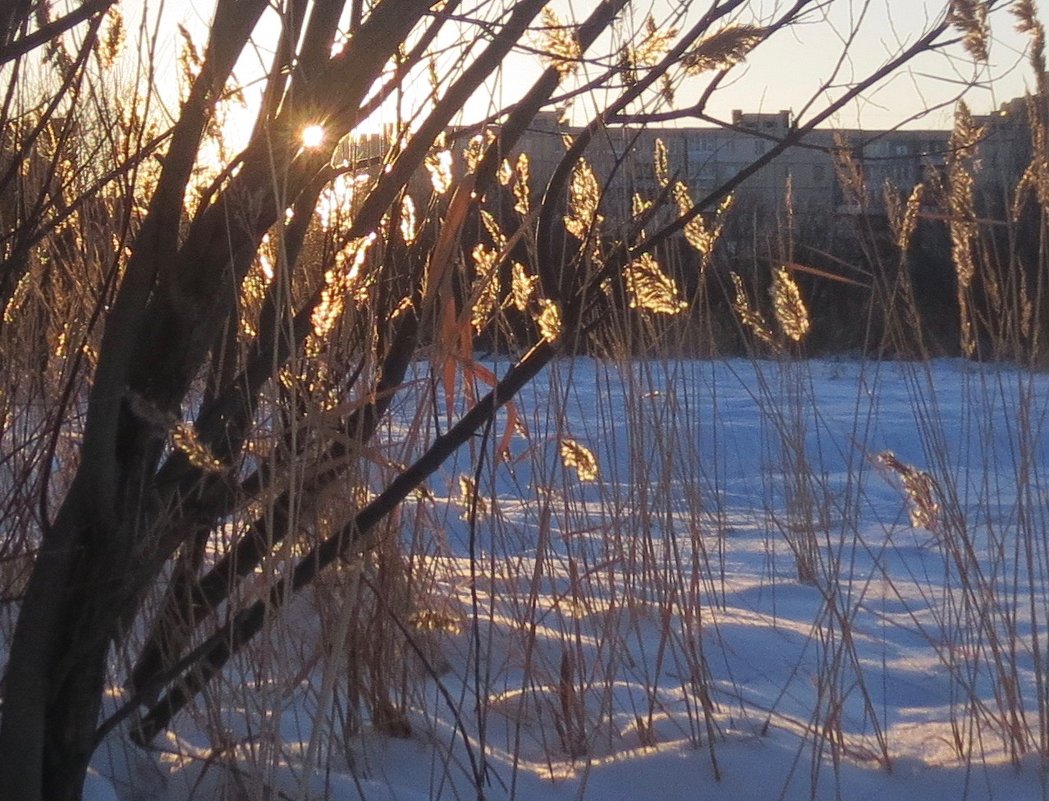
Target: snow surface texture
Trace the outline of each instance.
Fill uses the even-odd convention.
[[[914,364],[855,362],[639,362],[618,366],[578,358],[549,367],[489,432],[465,448],[398,515],[399,537],[430,577],[425,596],[432,626],[421,626],[415,670],[398,696],[404,738],[345,724],[344,661],[331,646],[354,618],[348,599],[314,592],[298,600],[272,637],[285,651],[246,658],[147,755],[111,736],[97,753],[86,796],[91,799],[288,798],[368,799],[489,798],[642,801],[646,799],[1046,799],[1044,764],[1049,726],[1047,594],[1049,587],[1049,376],[955,361]],[[408,411],[396,413],[384,436],[402,464],[419,452]],[[566,438],[593,453],[600,475],[591,480],[563,459]],[[921,470],[928,476],[924,526],[912,526]],[[476,510],[460,490],[463,477],[479,478]],[[440,393],[436,416],[443,430],[456,415]],[[888,450],[913,474],[902,473],[877,456]],[[486,363],[498,375],[507,365]]]

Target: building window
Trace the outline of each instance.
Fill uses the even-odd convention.
[[[822,183],[825,179],[825,165],[813,165],[812,172],[812,178],[815,183]]]
[[[691,159],[700,159],[705,157],[699,154],[708,154],[718,150],[718,142],[716,138],[712,136],[700,136],[689,141],[687,151]]]

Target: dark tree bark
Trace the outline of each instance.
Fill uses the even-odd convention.
[[[287,191],[293,198],[325,162],[316,156],[301,157],[297,140],[288,141],[277,151],[261,136],[249,147],[241,173],[194,224],[184,242],[178,243],[183,197],[207,118],[267,3],[222,1],[217,8],[212,37],[203,65],[173,133],[150,209],[109,318],[88,409],[81,468],[51,528],[45,533],[11,645],[0,734],[0,798],[77,799],[93,748],[110,646],[120,634],[120,623],[134,617],[141,591],[157,573],[149,532],[142,526],[151,505],[150,477],[164,448],[164,437],[141,407],[173,415],[231,311],[231,286],[243,275],[265,231],[271,226],[284,202],[271,194],[273,173],[285,175]],[[345,94],[327,101],[334,117],[360,102],[377,72],[425,11],[427,3],[385,3],[375,8],[364,24],[357,44],[326,65],[320,84],[344,86]],[[298,130],[279,116],[273,127],[291,132]]]

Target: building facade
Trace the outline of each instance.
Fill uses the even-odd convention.
[[[846,214],[885,215],[885,187],[890,184],[905,198],[920,181],[932,189],[944,182],[951,144],[951,132],[943,129],[832,130],[818,129],[747,177],[734,192],[738,201],[761,208],[783,209],[789,186],[795,214],[821,216]],[[626,218],[635,192],[645,199],[655,198],[661,189],[653,163],[657,139],[666,147],[671,179],[683,181],[698,202],[740,174],[795,130],[792,112],[756,113],[734,111],[730,127],[610,127],[595,137],[586,155],[599,179],[608,182],[604,204],[606,218]],[[1031,159],[1029,99],[1021,98],[1004,104],[998,112],[973,119],[983,129],[976,163],[978,199],[986,207],[995,208],[1012,191]],[[551,175],[564,152],[563,137],[576,135],[579,129],[559,124],[555,111],[539,115],[516,149],[529,155],[534,186]],[[927,192],[926,205],[940,204],[933,191]]]

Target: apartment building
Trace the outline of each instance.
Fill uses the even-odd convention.
[[[745,178],[733,191],[739,204],[773,213],[783,209],[789,184],[795,214],[823,218],[838,215],[884,215],[886,184],[890,184],[906,197],[918,182],[935,185],[944,177],[950,146],[950,131],[943,129],[870,130],[859,129],[833,130],[817,129]],[[662,190],[656,175],[654,160],[657,139],[666,147],[671,178],[686,183],[694,200],[701,201],[741,174],[796,129],[792,111],[750,112],[735,110],[729,124],[719,127],[610,126],[596,134],[585,154],[600,181],[607,184],[602,209],[609,221],[628,219],[634,194],[650,200]],[[978,195],[985,206],[997,208],[1025,170],[1031,153],[1028,99],[1020,98],[1004,104],[997,112],[974,119],[984,129],[979,152]],[[546,183],[564,155],[566,138],[578,135],[580,129],[562,122],[557,111],[540,112],[513,150],[529,155],[533,191]],[[375,135],[357,140],[352,149],[359,160],[378,164],[390,138]],[[413,193],[429,191],[425,174],[413,182]],[[926,204],[938,203],[934,193],[928,192]],[[460,150],[465,138],[452,136]],[[455,170],[462,171],[462,160],[457,158]]]
[[[738,201],[774,210],[784,206],[788,182],[797,214],[884,213],[884,185],[889,181],[905,194],[945,166],[950,131],[933,129],[884,131],[812,131],[799,143],[748,176],[735,191]],[[610,182],[605,198],[606,216],[612,218],[628,212],[633,193],[652,199],[660,190],[653,162],[657,139],[666,146],[671,177],[684,182],[697,202],[745,171],[794,130],[793,115],[787,109],[772,113],[752,113],[736,110],[729,127],[684,127],[609,128],[598,135],[586,154],[598,177]],[[516,148],[530,155],[533,177],[549,177],[563,153],[562,136],[575,136],[579,129],[558,125],[556,113],[541,114]],[[850,168],[853,164],[855,180],[845,180]]]

